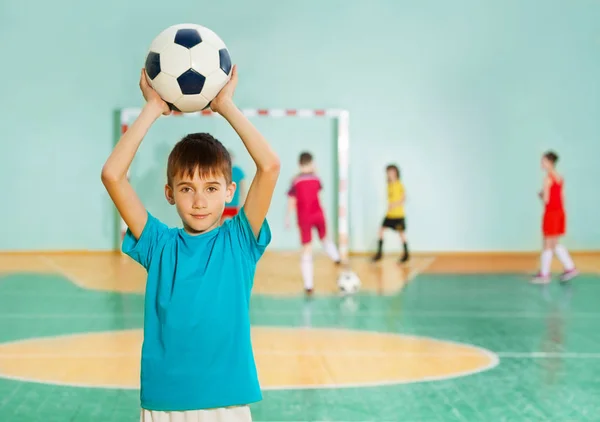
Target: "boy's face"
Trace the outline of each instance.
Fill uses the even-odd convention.
[[[552,169],[552,162],[545,157],[542,157],[541,162],[541,166],[543,170],[548,171]]]
[[[312,161],[302,164],[300,164],[300,171],[303,172],[314,172],[314,165]]]
[[[391,182],[397,180],[396,173],[394,169],[388,169],[386,170],[387,178],[388,182]]]
[[[197,171],[192,179],[186,174],[175,176],[172,181],[172,186],[166,185],[165,190],[166,199],[171,205],[175,205],[179,215],[187,232],[191,234],[199,234],[213,229],[218,226],[226,203],[231,202],[237,185],[233,182],[227,184],[225,177],[221,175],[214,175],[206,179],[201,179]]]

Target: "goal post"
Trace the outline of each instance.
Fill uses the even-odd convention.
[[[340,109],[243,109],[242,113],[248,117],[283,118],[327,118],[335,121],[336,127],[337,173],[337,181],[338,191],[336,209],[337,242],[342,262],[347,262],[349,251],[349,223],[348,219],[349,189],[349,183],[348,179],[349,173],[349,111]],[[119,111],[120,125],[120,135],[124,134],[130,125],[141,112],[141,108],[124,108]],[[218,115],[209,109],[200,112],[190,113],[173,112],[165,118],[210,118]],[[123,219],[119,217],[119,228],[120,232],[119,241],[119,246],[127,229],[127,227]]]

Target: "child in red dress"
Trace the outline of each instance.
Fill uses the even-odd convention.
[[[547,175],[544,181],[544,185],[543,190],[538,194],[545,206],[543,218],[542,228],[544,240],[544,249],[541,255],[541,267],[540,271],[531,282],[538,284],[546,284],[550,282],[550,269],[554,251],[563,265],[564,271],[560,278],[563,283],[570,280],[578,274],[572,259],[564,246],[559,243],[560,238],[566,234],[566,214],[564,204],[564,180],[555,168],[558,158],[556,153],[549,151],[542,156],[542,168],[546,171]]]

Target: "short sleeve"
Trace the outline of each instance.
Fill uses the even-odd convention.
[[[256,262],[260,259],[269,243],[271,242],[271,231],[267,219],[265,219],[257,237],[255,236],[249,221],[246,216],[244,207],[242,207],[236,216],[230,220],[232,235],[236,237],[242,249],[247,252],[250,257]]]
[[[129,256],[148,270],[151,260],[153,252],[161,237],[168,231],[168,227],[153,216],[148,211],[148,218],[139,239],[136,239],[128,228],[126,232],[122,244],[122,252]]]
[[[295,183],[295,179],[293,179],[289,189],[287,192],[287,195],[291,197],[295,197],[296,195]]]

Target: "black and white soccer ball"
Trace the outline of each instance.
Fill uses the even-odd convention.
[[[341,272],[338,278],[337,283],[341,293],[345,295],[349,294],[353,294],[359,291],[361,286],[361,282],[357,274],[350,270],[345,270]]]
[[[146,57],[145,69],[150,84],[172,110],[187,113],[200,111],[208,107],[211,102],[230,79],[232,68],[232,64],[229,52],[225,44],[219,36],[208,28],[195,24],[178,24],[170,27],[161,32],[152,42]]]

